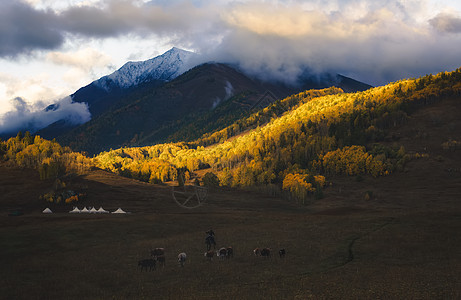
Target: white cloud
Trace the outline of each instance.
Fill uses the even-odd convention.
[[[72,124],[80,124],[90,120],[90,114],[87,105],[83,103],[73,103],[70,97],[63,98],[54,104],[54,109],[42,109],[43,103],[28,103],[23,99],[18,97],[10,101],[13,108],[9,111],[0,116],[0,133],[14,133],[20,130],[27,130],[32,132],[32,133],[39,129],[47,126],[59,120],[65,119]]]
[[[1,104],[0,112],[6,112],[5,106],[11,108],[9,104],[9,100],[17,97],[25,99],[34,99],[34,102],[43,101],[45,100],[52,101],[62,95],[59,89],[55,89],[53,85],[47,84],[48,80],[52,79],[52,75],[47,73],[36,74],[31,78],[20,78],[4,73],[0,73],[0,85],[2,94],[0,94]]]
[[[79,7],[86,6],[96,6],[101,5],[105,2],[104,1],[98,0],[24,0],[31,5],[35,8],[40,9],[52,9],[56,11],[61,11],[67,9],[68,7],[75,6]]]
[[[57,64],[67,65],[84,69],[85,70],[90,70],[94,66],[103,67],[111,63],[111,58],[100,51],[90,48],[86,48],[73,52],[51,52],[47,54],[47,59],[51,62]]]

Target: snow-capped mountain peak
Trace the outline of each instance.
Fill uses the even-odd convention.
[[[121,88],[129,88],[151,80],[170,81],[183,73],[193,66],[189,63],[191,58],[197,55],[193,52],[191,52],[174,47],[163,54],[151,59],[144,61],[128,62],[119,69],[111,74],[103,77],[96,81],[95,84],[107,90],[114,86]]]

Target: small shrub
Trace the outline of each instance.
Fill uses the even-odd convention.
[[[209,187],[218,187],[219,185],[219,178],[215,174],[211,172],[207,172],[202,179],[204,186]]]
[[[460,148],[461,142],[459,141],[454,140],[450,139],[449,141],[442,143],[442,149],[445,150],[455,151],[456,149]]]
[[[69,203],[76,202],[79,200],[78,195],[74,195],[70,197],[66,199],[65,198],[65,203]]]

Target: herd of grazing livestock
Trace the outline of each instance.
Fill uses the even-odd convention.
[[[150,251],[151,258],[139,260],[138,265],[143,272],[143,270],[150,271],[155,270],[157,266],[164,268],[166,259],[165,254],[165,248],[155,248]],[[229,247],[223,247],[217,250],[209,250],[204,253],[205,260],[212,261],[215,256],[222,260],[226,259],[230,259],[234,257],[234,253],[233,249],[230,245]],[[258,256],[269,258],[271,257],[272,250],[269,248],[255,248],[253,251],[253,255],[257,257]],[[178,260],[178,264],[182,267],[184,267],[188,255],[184,252],[182,252],[177,255]],[[284,258],[286,254],[286,250],[281,248],[278,252],[280,259]]]

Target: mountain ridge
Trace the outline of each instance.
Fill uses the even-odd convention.
[[[155,85],[159,85],[169,81],[180,75],[188,69],[188,61],[195,53],[174,47],[161,55],[155,57],[144,61],[132,62],[127,62],[120,68],[112,73],[92,82],[88,85],[77,90],[71,97],[74,102],[86,102],[93,117],[99,115],[116,103],[126,94],[141,84],[149,83]]]
[[[164,53],[153,58],[144,61],[128,62],[112,73],[102,77],[79,89],[70,95],[73,102],[80,103],[86,103],[92,118],[99,116],[131,94],[140,94],[135,89],[143,90],[148,86],[158,86],[175,78],[180,75],[188,69],[190,60],[198,54],[174,47]],[[61,119],[36,132],[44,137],[51,139],[66,133],[82,124],[75,124],[67,119]]]
[[[262,108],[277,100],[310,87],[313,83],[308,81],[305,86],[299,87],[288,86],[278,83],[263,82],[249,77],[238,70],[226,64],[214,63],[206,63],[197,66],[174,79],[161,85],[145,84],[145,91],[136,96],[119,101],[120,104],[64,135],[57,137],[58,141],[71,147],[75,150],[95,153],[112,148],[123,146],[145,145],[168,141],[173,141],[179,138],[189,140],[200,137],[207,130],[214,130],[224,128],[243,116],[250,114],[252,110]],[[174,134],[182,130],[180,137]],[[316,81],[314,87],[320,87]],[[264,98],[268,95],[272,95],[268,99]],[[370,87],[364,84],[364,88]],[[74,138],[79,135],[79,139]]]
[[[173,48],[158,56],[144,61],[132,61],[125,63],[122,67],[110,74],[102,77],[94,82],[96,85],[105,89],[109,89],[113,85],[125,89],[153,80],[170,81],[188,70],[188,62],[192,57],[197,55],[196,53],[173,47]]]
[[[259,79],[248,75],[237,66],[214,62],[210,62],[194,66],[195,72],[185,72],[197,61],[198,54],[174,47],[163,54],[145,61],[128,62],[116,71],[93,82],[75,92],[72,96],[73,101],[87,103],[92,121],[77,126],[64,120],[57,121],[37,133],[48,139],[56,138],[61,142],[78,148],[74,150],[92,151],[77,145],[82,141],[72,141],[76,131],[85,136],[90,135],[83,130],[96,126],[106,134],[111,130],[101,123],[107,122],[108,114],[114,113],[120,116],[124,106],[126,111],[141,99],[150,101],[156,108],[149,117],[165,121],[161,124],[150,120],[148,115],[141,117],[150,128],[141,123],[137,132],[133,131],[122,141],[119,136],[114,137],[113,141],[119,140],[118,144],[108,143],[113,147],[169,141],[175,140],[175,132],[196,122],[197,131],[186,130],[191,134],[190,138],[196,138],[205,133],[205,126],[209,129],[221,129],[246,114],[247,110],[264,108],[277,100],[306,89],[320,89],[337,86],[348,92],[369,89],[371,86],[341,75],[328,73],[317,76],[306,74],[295,84],[288,84],[284,82]],[[109,117],[116,128],[123,122],[128,126],[132,126],[129,121],[121,121],[114,117]],[[145,107],[139,113],[153,110],[149,107]],[[209,127],[207,123],[217,121],[217,125]],[[198,74],[206,68],[209,74]],[[173,100],[177,103],[172,106],[167,104]],[[136,124],[136,116],[130,114]],[[124,128],[117,128],[118,132],[123,132]],[[202,120],[200,125],[194,120]],[[184,138],[185,131],[179,135]],[[190,76],[199,76],[200,80]],[[154,101],[153,97],[162,98]],[[232,105],[226,102],[231,99]],[[100,134],[95,131],[90,131],[94,134]],[[176,113],[170,110],[182,111]],[[95,147],[100,151],[105,149]],[[213,116],[214,112],[220,116]]]

